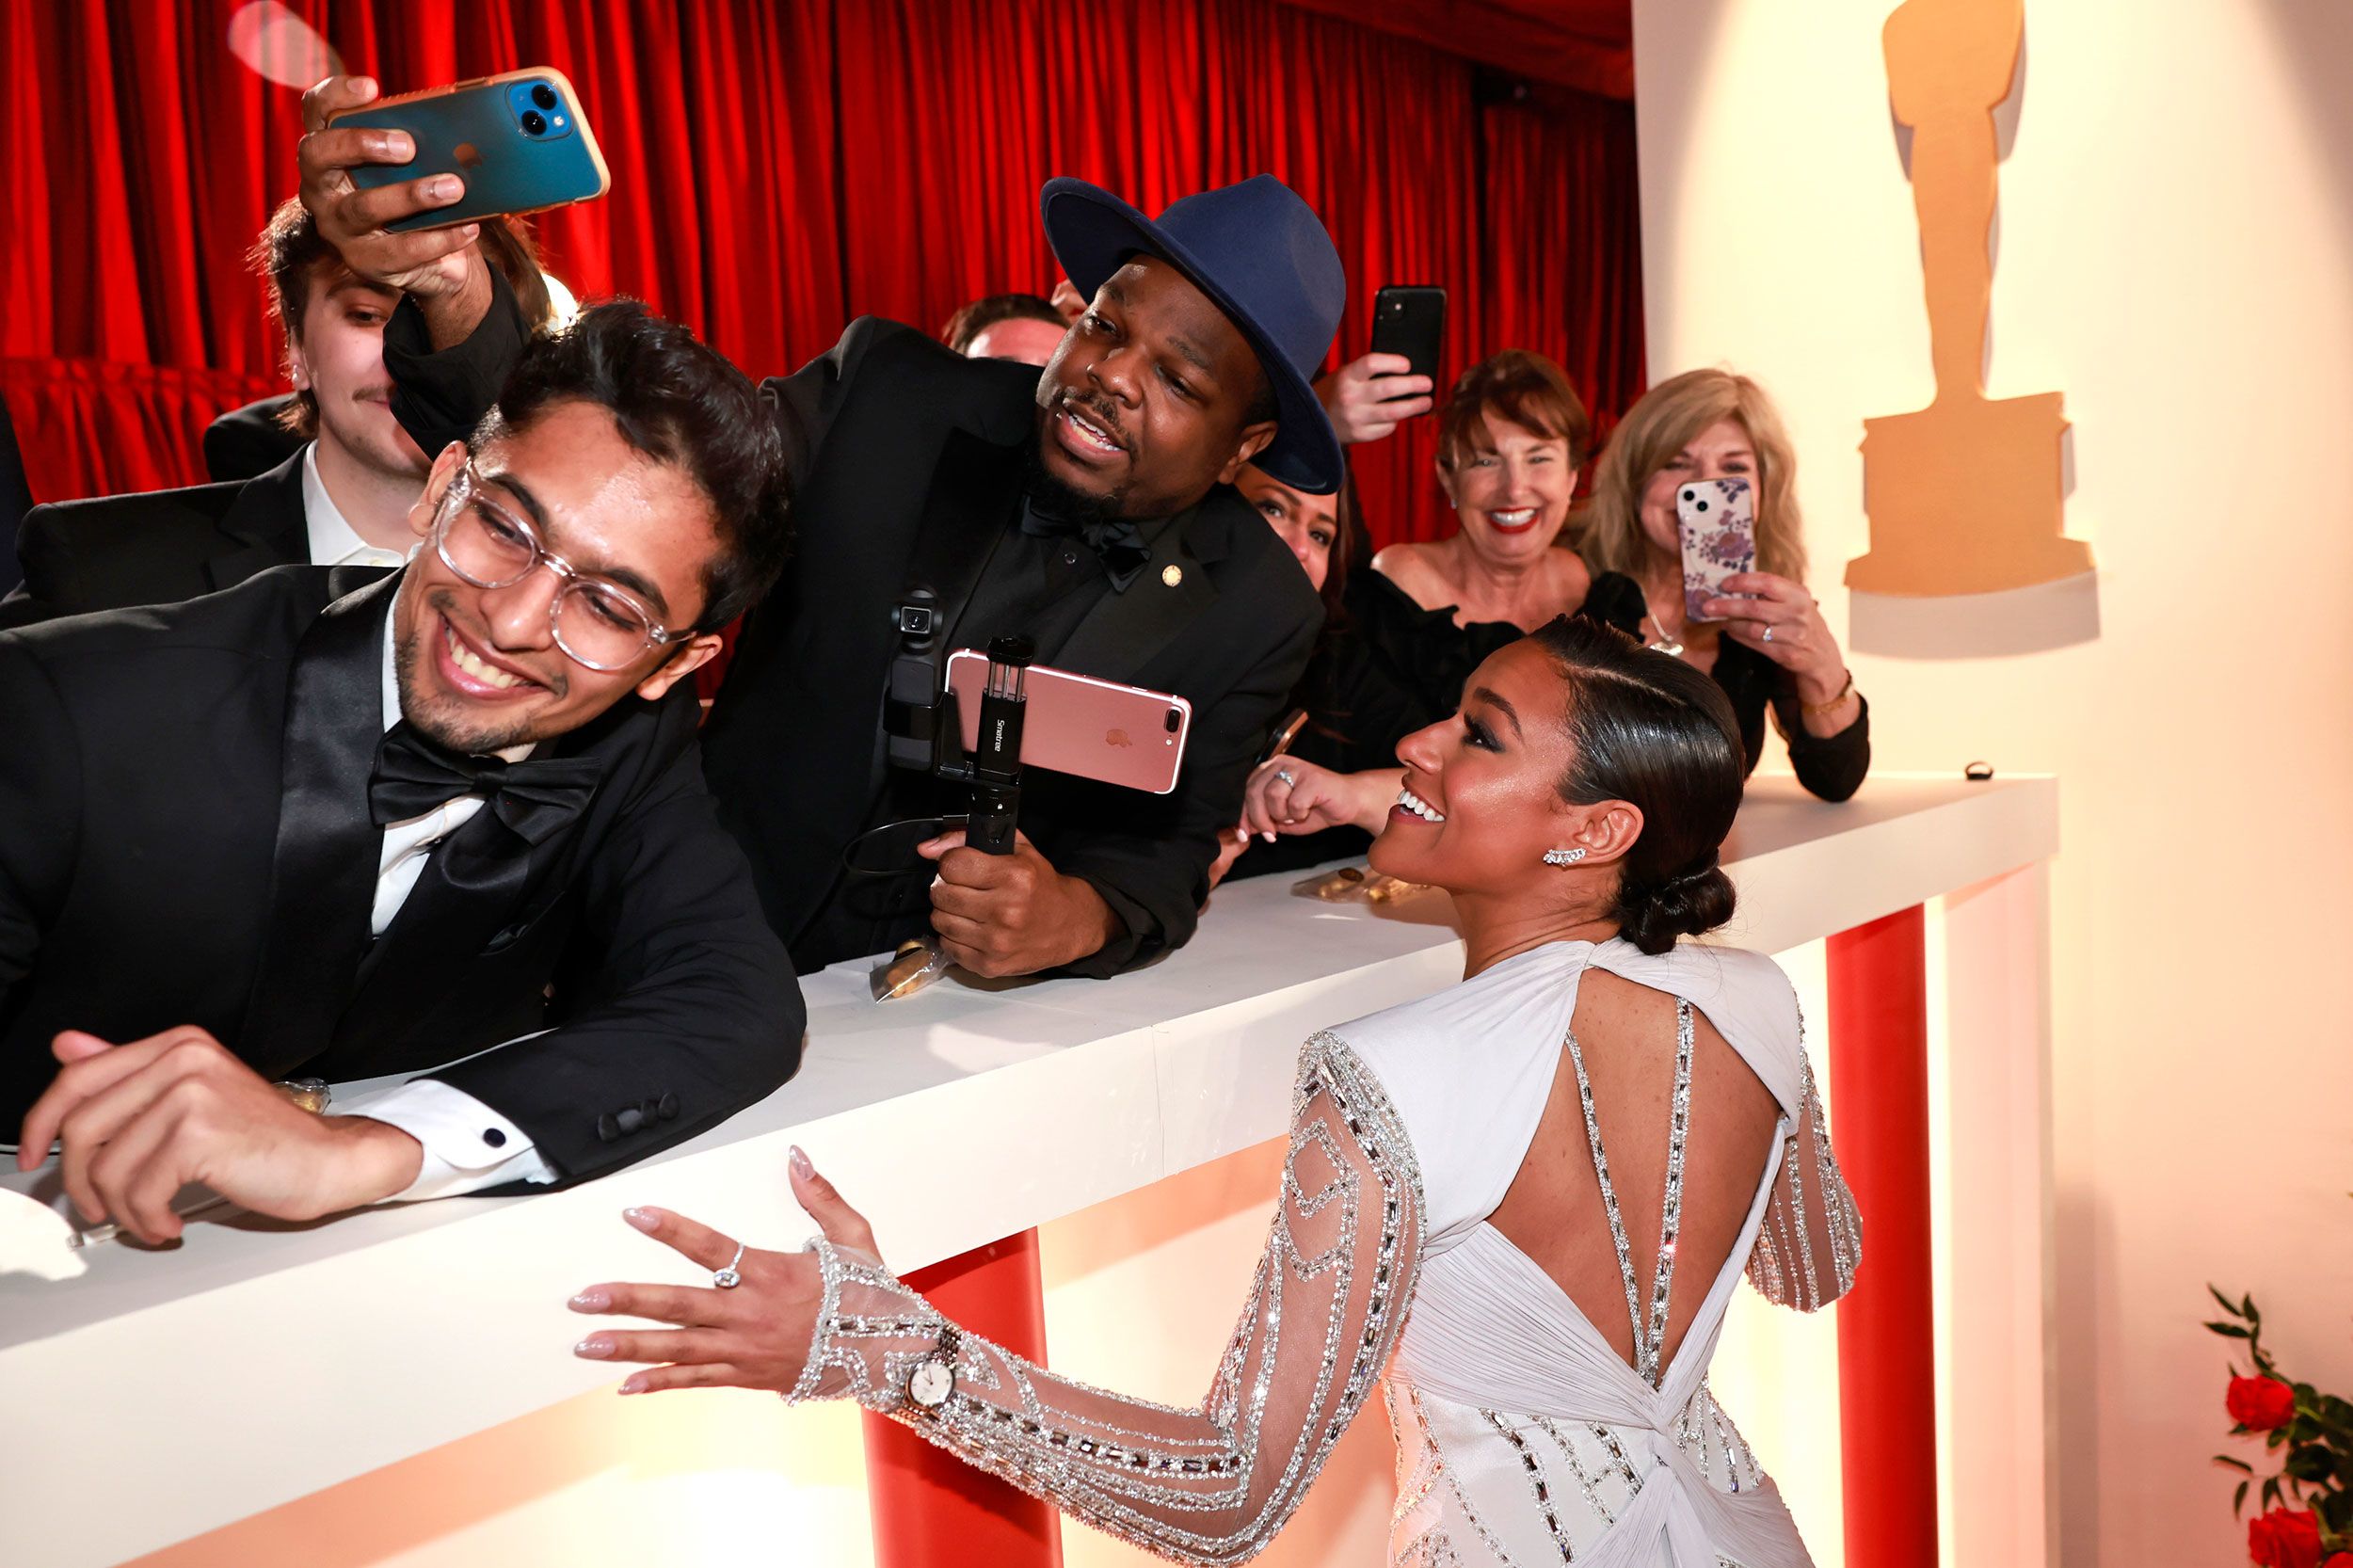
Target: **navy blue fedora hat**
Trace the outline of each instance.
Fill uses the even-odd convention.
[[[1049,244],[1071,283],[1089,299],[1116,270],[1138,252],[1166,260],[1201,289],[1250,341],[1275,390],[1280,429],[1254,464],[1287,486],[1322,495],[1338,489],[1345,472],[1339,442],[1311,385],[1337,334],[1347,298],[1344,270],[1328,233],[1311,208],[1281,180],[1263,174],[1241,183],[1189,196],[1170,205],[1156,222],[1124,200],[1089,183],[1066,177],[1048,181],[1041,194],[1041,219]]]

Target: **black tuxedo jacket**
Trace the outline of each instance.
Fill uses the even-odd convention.
[[[12,590],[21,580],[21,572],[16,565],[15,539],[21,520],[32,510],[33,504],[12,424],[4,401],[0,403],[0,595]]]
[[[514,1120],[568,1179],[626,1163],[710,1126],[783,1083],[797,1065],[804,1008],[785,954],[760,916],[739,847],[717,824],[700,774],[691,681],[656,705],[632,697],[547,749],[600,764],[596,791],[575,820],[531,849],[521,890],[509,901],[463,894],[437,872],[437,853],[382,938],[368,931],[382,843],[365,797],[382,724],[382,636],[400,573],[302,566],[271,570],[233,589],[177,605],[68,618],[0,635],[0,1138],[11,1141],[24,1111],[55,1074],[50,1040],[70,1026],[121,1042],[184,1023],[203,1026],[264,1075],[351,1079],[425,1070]]]
[[[892,616],[917,560],[952,626],[1001,533],[1017,525],[1039,372],[1012,362],[966,360],[907,326],[861,317],[831,350],[792,376],[764,383],[794,456],[796,557],[777,590],[748,617],[704,738],[712,789],[747,850],[771,923],[792,943],[836,889],[842,856],[884,786],[882,731],[888,667],[899,646]],[[1088,879],[1131,917],[1128,935],[1072,969],[1105,976],[1184,943],[1194,930],[1219,831],[1237,821],[1247,775],[1306,663],[1321,620],[1321,601],[1274,532],[1231,488],[1218,488],[1170,530],[1126,594],[1107,594],[1052,662],[1059,667],[1186,696],[1193,708],[1182,780],[1161,798],[1040,774],[1025,780],[1021,825],[1058,871]],[[502,305],[465,344],[430,355],[421,316],[405,302],[387,329],[386,360],[397,385],[392,407],[425,450],[470,428],[523,343],[520,313]],[[803,968],[845,956],[794,947]]]
[[[295,399],[295,393],[282,393],[256,401],[221,414],[206,425],[201,443],[207,474],[216,482],[239,482],[258,476],[278,466],[290,456],[298,456],[308,440],[286,428],[280,418]]]
[[[187,600],[233,586],[274,566],[308,563],[309,553],[300,453],[249,481],[60,503],[36,507],[22,522],[17,548],[24,581],[0,603],[0,628],[24,626],[58,616]]]

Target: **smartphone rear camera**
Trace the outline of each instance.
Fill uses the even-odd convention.
[[[1172,707],[1166,712],[1164,719],[1164,729],[1172,735],[1178,731],[1182,725],[1183,719],[1182,711]]]
[[[508,85],[505,97],[515,123],[525,136],[537,141],[567,138],[575,133],[564,96],[549,80],[518,81]]]

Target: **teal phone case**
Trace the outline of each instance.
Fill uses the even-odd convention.
[[[415,143],[415,155],[408,165],[360,165],[349,171],[356,186],[376,188],[440,173],[456,173],[466,184],[459,202],[387,224],[395,232],[442,227],[491,216],[535,212],[600,196],[609,184],[605,167],[568,83],[556,72],[532,70],[463,85],[455,91],[375,104],[334,118],[334,127],[388,128],[407,132]],[[533,115],[543,130],[527,130]]]

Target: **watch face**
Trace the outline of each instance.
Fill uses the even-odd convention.
[[[919,1364],[910,1374],[907,1385],[908,1398],[914,1402],[926,1409],[936,1409],[946,1401],[954,1387],[954,1375],[952,1366],[942,1359],[933,1358]]]

